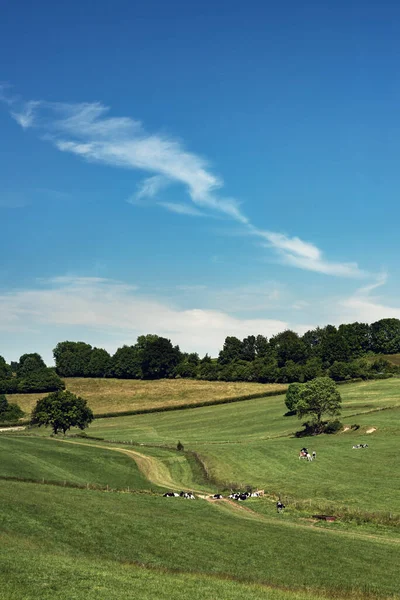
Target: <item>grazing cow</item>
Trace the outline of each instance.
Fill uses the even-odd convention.
[[[279,513],[285,508],[285,505],[280,501],[279,500],[276,504],[278,514]]]
[[[313,459],[313,458],[308,452],[306,456],[307,460],[307,461],[311,462]]]
[[[307,453],[303,451],[300,451],[299,455],[299,459],[303,459],[302,458],[306,459],[307,457]]]
[[[314,460],[316,459],[316,451],[313,451],[312,454],[313,461]]]

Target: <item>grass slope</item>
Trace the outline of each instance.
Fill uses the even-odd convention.
[[[0,436],[0,476],[7,477],[16,477],[34,479],[44,479],[48,481],[65,481],[81,484],[87,484],[108,485],[113,488],[150,489],[150,483],[141,472],[133,459],[122,453],[100,448],[63,443],[49,439],[7,436]]]
[[[201,408],[184,411],[97,420],[90,428],[90,433],[114,440],[134,440],[147,443],[176,445],[178,439],[182,441],[187,449],[194,449],[202,456],[212,476],[219,481],[241,485],[247,484],[302,499],[311,499],[320,503],[330,501],[364,510],[400,513],[398,462],[398,438],[400,431],[400,379],[389,379],[345,385],[340,387],[343,403],[343,423],[360,425],[358,432],[350,430],[334,436],[322,436],[300,440],[289,435],[301,426],[297,418],[283,416],[285,409],[283,396],[251,400],[243,403]],[[304,444],[317,451],[317,461],[311,464],[298,460],[298,450]],[[369,449],[360,451],[352,450],[352,445],[360,442],[369,444]],[[371,428],[377,428],[373,434],[365,433]],[[396,408],[385,410],[389,405]]]
[[[202,600],[242,600],[245,596],[246,600],[318,600],[321,596],[309,593],[292,592],[233,581],[202,575],[169,572],[164,570],[147,569],[133,564],[120,564],[110,560],[81,557],[77,562],[71,554],[53,553],[43,550],[40,544],[22,538],[3,534],[0,538],[0,573],[7,573],[7,577],[2,579],[0,574],[2,600],[88,600],[138,600],[160,600],[160,598],[172,598],[176,600],[184,600],[201,596]]]
[[[266,384],[235,382],[213,382],[184,379],[151,381],[93,378],[65,378],[66,389],[86,399],[94,414],[100,414],[108,412],[121,412],[125,411],[203,402],[277,390],[285,390],[287,386],[279,384]],[[26,413],[30,413],[38,400],[47,394],[17,394],[7,395],[8,401],[18,403]]]
[[[190,502],[179,499],[165,499],[161,497],[105,493],[57,488],[21,483],[8,482],[0,487],[0,525],[3,535],[20,541],[14,549],[17,562],[19,553],[27,558],[27,549],[34,555],[36,546],[43,552],[76,558],[76,565],[94,561],[113,561],[121,565],[134,562],[152,567],[205,575],[225,576],[251,583],[265,583],[277,587],[327,589],[346,595],[351,589],[383,595],[394,594],[400,592],[398,566],[399,545],[390,540],[355,536],[286,524],[277,518],[275,523],[266,523],[242,516],[241,511],[233,512],[201,500]],[[53,578],[49,567],[42,573],[49,583]],[[23,579],[23,570],[18,561],[20,579]],[[12,584],[18,586],[14,569]],[[97,584],[101,590],[102,579],[96,578]],[[71,598],[67,589],[63,597]],[[163,591],[159,597],[167,597]]]

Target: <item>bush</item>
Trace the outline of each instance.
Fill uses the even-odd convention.
[[[324,429],[324,433],[330,434],[334,434],[341,430],[343,428],[343,424],[338,420],[333,420],[335,421],[330,421],[325,424]]]
[[[0,395],[0,422],[13,422],[17,421],[24,416],[24,413],[20,407],[16,404],[9,404],[4,394]]]

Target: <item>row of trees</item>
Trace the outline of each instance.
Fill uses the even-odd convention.
[[[155,335],[143,335],[138,337],[136,344],[119,348],[112,356],[105,349],[93,347],[88,343],[66,341],[58,343],[54,350],[55,368],[48,368],[38,353],[24,354],[19,361],[8,365],[0,356],[0,393],[57,391],[65,388],[61,377],[110,377],[132,379],[155,379],[176,377],[228,381],[278,382],[282,383],[305,382],[318,377],[327,376],[337,381],[354,378],[368,378],[379,377],[398,369],[382,358],[372,355],[400,352],[400,319],[383,319],[371,325],[359,323],[341,325],[337,328],[331,325],[311,330],[300,336],[293,331],[287,330],[268,339],[264,335],[248,336],[242,340],[232,336],[227,337],[217,359],[212,359],[207,355],[201,360],[197,353],[184,353],[168,339]]]

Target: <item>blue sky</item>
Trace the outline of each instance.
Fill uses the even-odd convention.
[[[262,333],[269,336],[289,326],[300,332],[317,325],[400,316],[398,250],[399,194],[400,9],[395,2],[268,3],[262,2],[110,2],[57,4],[41,0],[34,4],[23,1],[10,3],[0,25],[0,216],[2,224],[0,276],[0,353],[10,360],[27,351],[40,351],[49,362],[54,344],[65,339],[82,339],[113,351],[118,345],[134,342],[138,334],[153,332],[167,336],[184,349],[215,354],[226,336]]]

